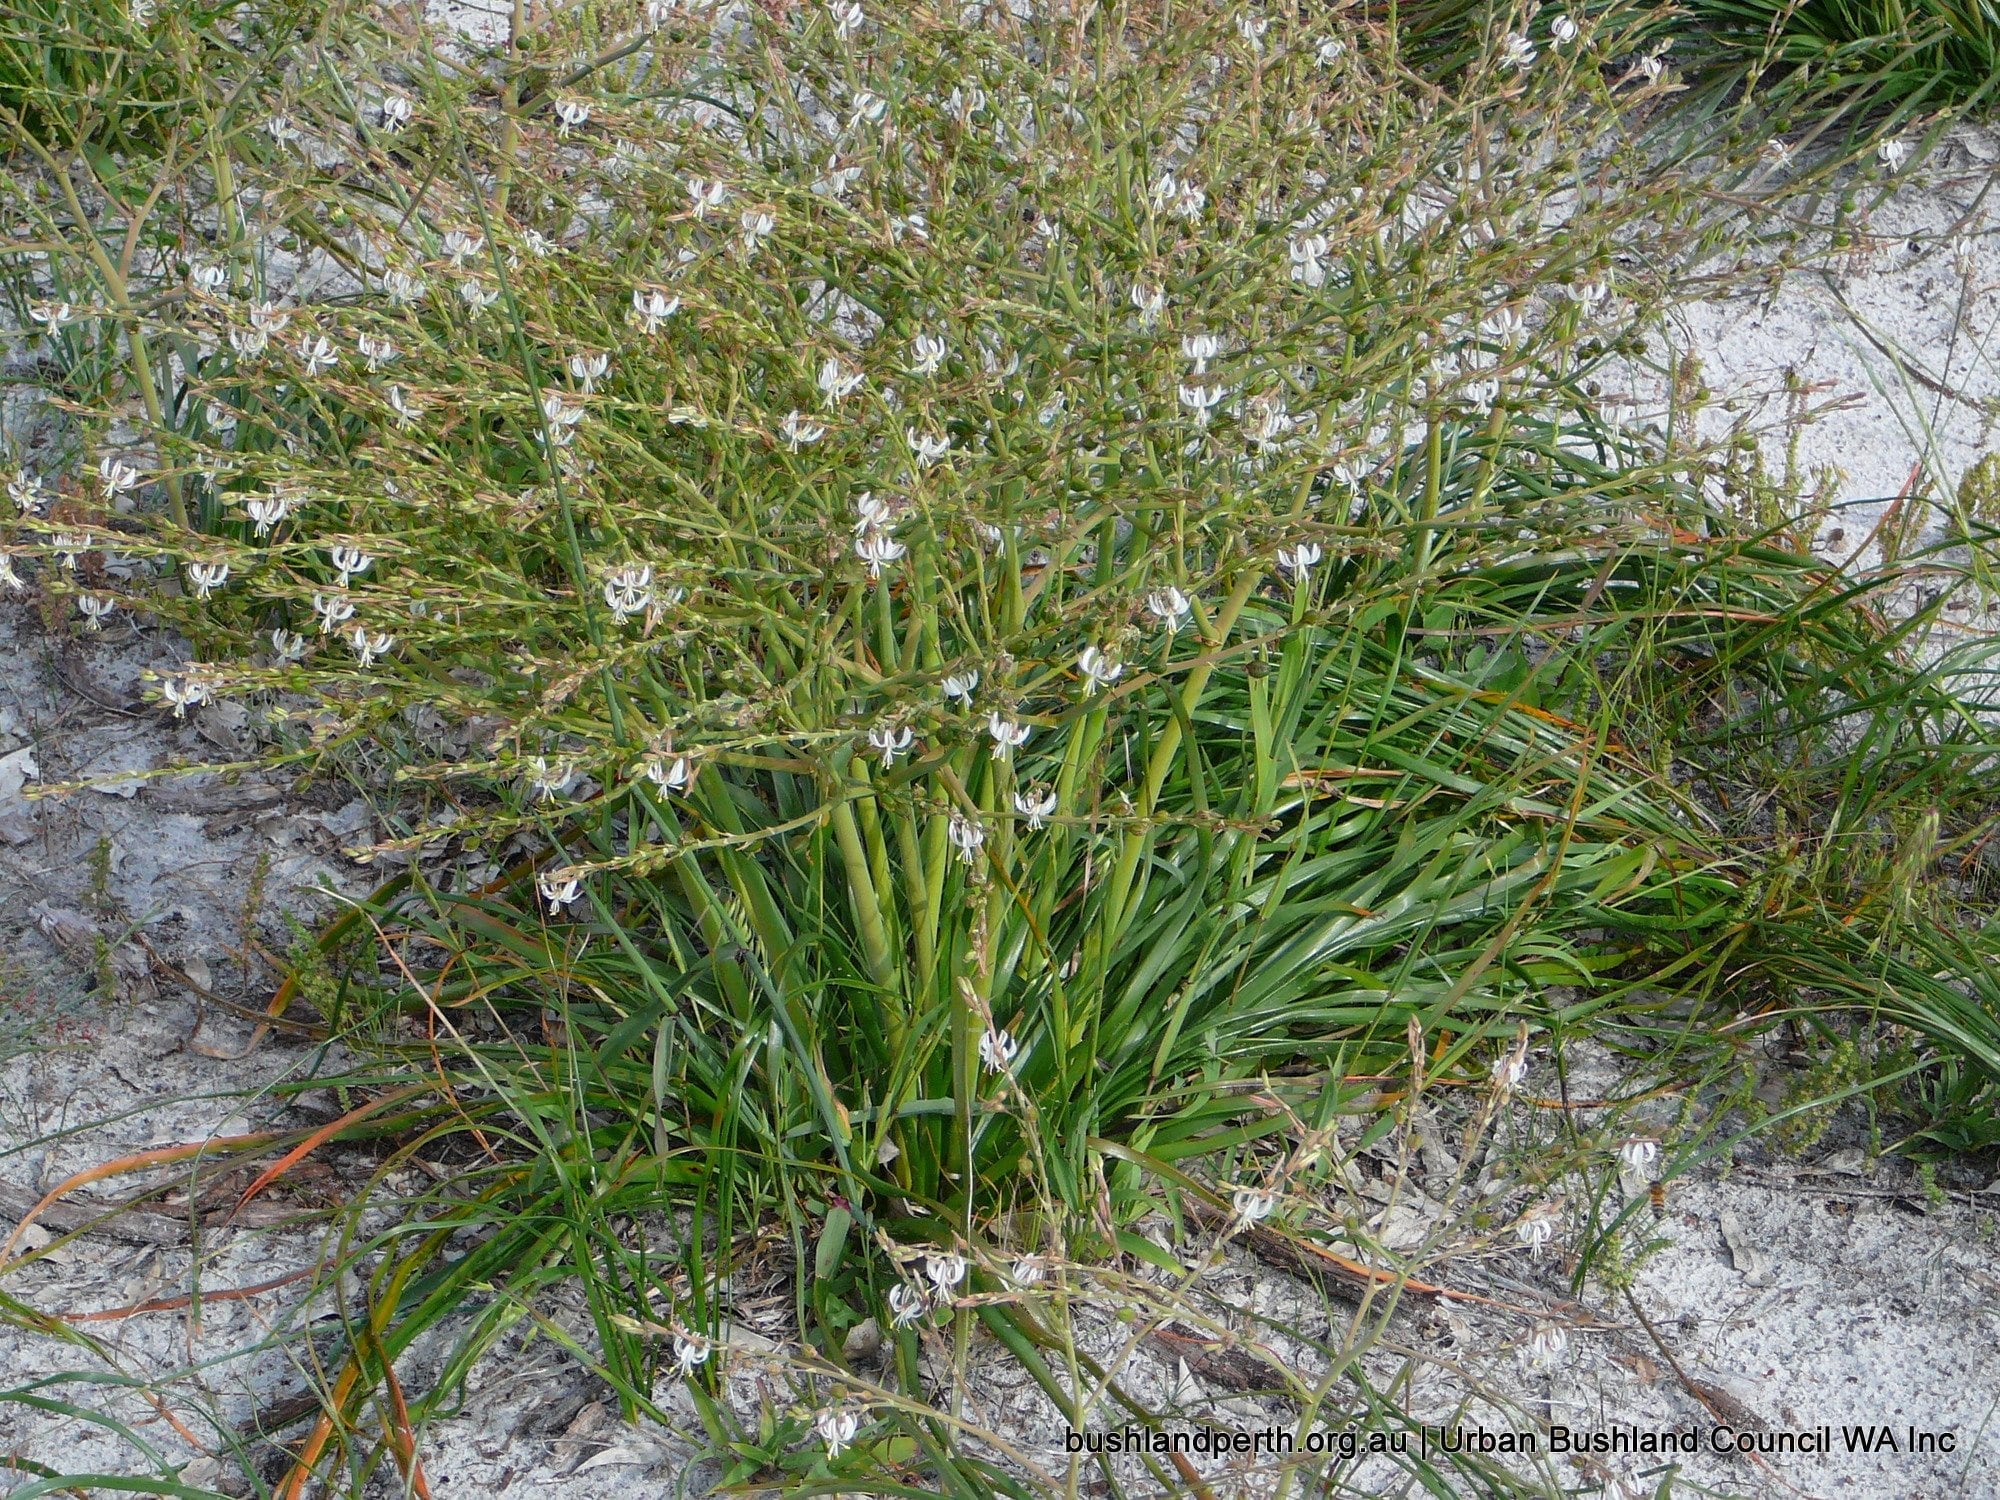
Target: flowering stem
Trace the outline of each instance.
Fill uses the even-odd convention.
[[[137,313],[131,302],[127,280],[105,250],[78,197],[70,173],[57,164],[49,152],[13,112],[6,112],[16,131],[42,161],[58,185],[90,257],[97,268],[127,337],[132,372],[149,420],[156,432],[167,430],[168,425],[153,376],[146,339]],[[189,524],[177,474],[163,475],[171,519],[184,532]],[[134,210],[134,221],[128,232],[128,241],[135,242],[142,213]],[[87,155],[79,150],[78,157],[90,171]],[[163,169],[160,181],[166,181],[168,175]],[[157,200],[157,190],[147,207]]]

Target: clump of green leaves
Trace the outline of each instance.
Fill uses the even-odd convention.
[[[1712,65],[1740,76],[1766,75],[1828,95],[1855,94],[1869,106],[1907,112],[1962,108],[1991,111],[2000,88],[2000,15],[1984,0],[1827,0],[1799,5],[1782,0],[1695,0],[1681,9],[1696,46],[1712,49]]]

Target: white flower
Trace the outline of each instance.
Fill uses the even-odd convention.
[[[1511,308],[1500,308],[1484,317],[1479,325],[1482,335],[1511,347],[1518,341],[1525,330],[1525,321],[1518,310]]]
[[[1288,247],[1291,279],[1317,291],[1324,285],[1327,274],[1325,259],[1329,249],[1329,240],[1324,234],[1315,233],[1291,238]]]
[[[675,756],[670,760],[663,754],[649,756],[641,765],[640,772],[648,780],[665,790],[684,791],[691,785],[693,773],[689,760],[684,756]]]
[[[128,0],[128,15],[134,28],[143,29],[149,24],[155,12],[155,0]]]
[[[875,496],[872,491],[867,491],[856,497],[853,503],[856,515],[855,529],[857,533],[890,528],[890,505],[887,499]]]
[[[863,376],[858,372],[849,372],[836,356],[828,356],[821,364],[817,378],[817,386],[830,404],[843,400],[854,392],[862,384]]]
[[[895,727],[883,726],[869,730],[867,736],[869,744],[880,754],[885,768],[892,767],[897,757],[908,752],[913,745],[914,737],[912,729],[907,726]]]
[[[1146,608],[1170,635],[1177,633],[1191,613],[1191,603],[1185,594],[1176,587],[1170,586],[1147,593]]]
[[[913,429],[906,429],[906,438],[919,466],[925,468],[931,467],[945,457],[950,451],[950,440],[942,435],[920,434]]]
[[[913,339],[911,347],[911,373],[918,376],[928,376],[934,374],[940,367],[948,352],[948,342],[940,335],[920,333]]]
[[[1759,153],[1765,159],[1779,165],[1785,164],[1791,159],[1793,151],[1792,144],[1778,137],[1772,137],[1765,142]]]
[[[854,1411],[842,1409],[829,1409],[819,1414],[815,1424],[816,1430],[824,1441],[830,1458],[838,1457],[852,1442],[860,1427],[860,1416]]]
[[[1106,656],[1098,647],[1093,645],[1085,648],[1077,657],[1077,665],[1084,678],[1086,695],[1117,680],[1125,670],[1122,664]]]
[[[983,89],[976,85],[954,87],[945,102],[945,112],[963,121],[986,108],[987,97]]]
[[[357,346],[370,372],[377,372],[398,357],[398,347],[387,337],[363,333],[357,338]]]
[[[1906,142],[1899,138],[1892,138],[1882,142],[1877,149],[1878,160],[1891,171],[1899,170],[1907,161],[1910,149]]]
[[[337,349],[329,338],[321,334],[317,339],[308,334],[299,344],[297,352],[308,378],[315,377],[336,364],[338,359]]]
[[[356,626],[348,635],[349,644],[357,657],[359,665],[365,668],[373,664],[375,659],[391,650],[395,643],[395,638],[387,632],[370,633],[364,626]]]
[[[865,16],[859,0],[836,0],[829,7],[829,15],[832,21],[836,37],[841,40],[847,40],[864,24]]]
[[[931,1309],[929,1297],[922,1289],[900,1283],[890,1290],[887,1301],[892,1315],[892,1325],[896,1327],[908,1327],[920,1321],[927,1316]]]
[[[491,307],[498,301],[500,294],[497,287],[490,287],[475,279],[469,278],[459,283],[458,289],[461,300],[469,311],[478,312]]]
[[[560,447],[568,445],[585,415],[584,408],[570,404],[561,391],[544,391],[540,403],[542,415],[548,428],[551,442]]]
[[[1329,37],[1321,40],[1316,48],[1315,57],[1316,64],[1321,68],[1328,68],[1336,64],[1345,54],[1346,43],[1338,38]]]
[[[49,498],[39,477],[22,468],[8,483],[6,492],[23,515],[37,515],[45,505]]]
[[[985,833],[982,825],[954,811],[948,826],[949,841],[958,849],[961,861],[971,866],[984,841]]]
[[[537,882],[539,892],[544,902],[553,910],[558,912],[577,900],[581,893],[581,881],[566,868],[539,876]]]
[[[559,247],[550,241],[539,230],[529,229],[523,234],[522,243],[529,253],[537,258],[545,258],[556,251]],[[514,263],[510,257],[510,266]]]
[[[25,582],[15,570],[13,563],[13,553],[0,550],[0,584],[4,584],[10,591],[19,591],[26,587]]]
[[[373,557],[357,548],[349,545],[340,545],[330,549],[330,561],[340,574],[339,586],[344,589],[349,585],[351,577],[367,571],[374,561]]]
[[[1149,328],[1156,326],[1162,316],[1165,305],[1165,290],[1156,284],[1135,282],[1130,291],[1130,301],[1139,314],[1142,327]]]
[[[1634,75],[1642,78],[1647,85],[1659,84],[1665,73],[1666,66],[1663,54],[1656,52],[1639,59],[1634,68]]]
[[[1620,1161],[1624,1170],[1635,1175],[1649,1175],[1659,1155],[1659,1147],[1655,1141],[1647,1138],[1634,1138],[1623,1143],[1620,1148]]]
[[[649,565],[626,565],[611,572],[604,583],[603,594],[607,606],[621,623],[631,616],[643,613],[653,603],[652,570]]]
[[[101,485],[107,498],[128,492],[140,484],[142,477],[137,468],[117,458],[108,455],[99,460],[98,471]]]
[[[1228,397],[1226,388],[1209,384],[1183,383],[1178,390],[1179,402],[1193,413],[1198,425],[1207,427],[1214,411]]]
[[[461,268],[468,259],[479,254],[485,247],[484,235],[457,228],[447,230],[441,240],[441,248],[454,267]]]
[[[925,1274],[939,1295],[947,1295],[965,1279],[968,1267],[964,1257],[955,1253],[932,1253],[925,1258]]]
[[[1526,70],[1535,60],[1536,50],[1527,37],[1520,34],[1509,34],[1503,39],[1500,60],[1500,66],[1517,71]]]
[[[1036,1285],[1046,1278],[1047,1264],[1042,1256],[1022,1256],[1016,1260],[1011,1270],[1011,1276],[1016,1284],[1024,1287]]]
[[[1552,1368],[1561,1360],[1568,1347],[1567,1334],[1563,1328],[1553,1323],[1537,1325],[1526,1346],[1527,1360],[1530,1369],[1539,1371]]]
[[[70,533],[62,533],[54,537],[50,545],[60,566],[72,570],[76,567],[78,557],[90,547],[89,537]]]
[[[1522,1219],[1515,1225],[1517,1238],[1528,1248],[1533,1256],[1539,1256],[1554,1234],[1554,1223],[1547,1215],[1536,1215]]]
[[[227,581],[231,569],[226,562],[189,562],[186,566],[187,577],[194,590],[194,598],[205,599],[215,589]]]
[[[838,153],[829,156],[825,170],[812,184],[813,192],[841,201],[862,174],[863,169],[860,165],[838,166]]]
[[[1575,40],[1581,32],[1577,23],[1568,13],[1558,13],[1552,21],[1550,30],[1553,43],[1558,46],[1564,46]]]
[[[393,133],[398,132],[408,125],[414,115],[414,105],[407,97],[392,94],[385,97],[380,104],[381,127],[386,132]]]
[[[672,1347],[678,1371],[683,1378],[691,1376],[696,1369],[707,1362],[711,1355],[713,1346],[710,1340],[699,1334],[687,1331],[680,1331],[675,1334]]]
[[[269,344],[269,335],[261,330],[253,328],[245,329],[231,328],[229,332],[229,342],[237,354],[244,358],[254,358],[263,353]]]
[[[73,321],[80,315],[78,309],[67,301],[41,301],[30,305],[29,312],[32,322],[53,328],[59,328]]]
[[[412,424],[422,415],[424,408],[420,402],[406,394],[400,384],[392,384],[387,393],[387,398],[391,407],[395,412],[401,425],[407,426]]]
[[[1019,1042],[1006,1030],[988,1029],[981,1038],[979,1045],[979,1054],[983,1065],[991,1072],[1007,1072],[1018,1054]]]
[[[355,604],[343,595],[330,596],[320,593],[315,593],[312,600],[313,608],[320,620],[319,633],[324,635],[353,616],[356,610]]]
[[[273,140],[281,144],[292,142],[299,138],[298,127],[288,114],[279,113],[272,116],[266,123],[264,127]]]
[[[268,496],[251,497],[246,502],[246,510],[254,525],[255,535],[260,537],[266,536],[274,526],[282,523],[290,514],[291,502],[288,497],[275,493]]]
[[[209,701],[212,695],[210,687],[205,681],[191,673],[164,679],[161,685],[162,698],[174,708],[174,718],[183,719],[187,708]]]
[[[746,256],[754,253],[765,239],[773,233],[775,228],[775,214],[767,208],[751,207],[743,210],[739,220],[741,232],[741,249]]]
[[[78,609],[86,618],[86,629],[93,631],[100,630],[104,619],[114,612],[118,602],[113,596],[84,593],[77,596]],[[4,556],[0,556],[0,564],[5,562]]]
[[[561,100],[555,104],[554,111],[558,121],[558,137],[565,137],[571,129],[580,127],[588,122],[591,116],[590,106],[585,102],[577,100]]]
[[[228,274],[224,266],[217,264],[198,264],[190,268],[189,277],[190,286],[199,293],[210,296],[216,296],[222,293],[227,286]]]
[[[988,715],[988,732],[994,743],[992,753],[994,759],[1005,759],[1017,748],[1026,742],[1031,732],[1031,726],[1005,717],[996,710]]]
[[[636,288],[632,294],[628,321],[638,326],[644,334],[655,334],[665,322],[679,310],[681,303],[679,296],[669,297],[664,291],[654,288]]]
[[[786,444],[792,451],[796,452],[803,446],[818,442],[827,430],[824,425],[805,417],[797,410],[790,411],[781,426],[781,434]]]
[[[709,212],[720,207],[727,198],[727,188],[722,182],[693,177],[686,182],[686,190],[692,202],[692,213],[697,220],[705,219]]]
[[[1290,414],[1281,396],[1275,391],[1253,399],[1251,404],[1255,419],[1249,435],[1253,443],[1263,448],[1275,445],[1299,426],[1299,421]]]
[[[1220,336],[1210,333],[1183,335],[1181,342],[1182,357],[1192,362],[1194,374],[1206,374],[1208,362],[1220,356],[1223,346]]]
[[[577,766],[566,758],[559,757],[552,761],[544,755],[537,755],[527,765],[524,775],[530,789],[539,800],[548,800],[568,790],[578,778]]]
[[[392,303],[398,306],[410,305],[422,301],[427,292],[426,283],[419,277],[399,269],[391,269],[384,274],[383,286]]]
[[[276,662],[279,666],[301,661],[305,653],[305,638],[282,627],[276,627],[269,633]]]
[[[1525,1049],[1512,1052],[1496,1061],[1493,1071],[1494,1082],[1503,1093],[1517,1088],[1525,1079],[1528,1069]]]
[[[1056,810],[1057,798],[1054,790],[1044,787],[1030,791],[1018,791],[1014,794],[1013,803],[1016,812],[1025,816],[1029,830],[1040,830],[1044,825],[1044,820]]]
[[[1277,1207],[1277,1197],[1269,1192],[1247,1187],[1239,1187],[1232,1193],[1232,1205],[1238,1225],[1250,1225],[1269,1217]]]
[[[1320,545],[1312,542],[1303,542],[1290,549],[1279,548],[1276,555],[1279,566],[1292,575],[1295,580],[1302,583],[1312,568],[1321,560],[1323,553]]]
[[[946,699],[960,701],[968,707],[980,679],[980,674],[976,669],[948,675],[942,680],[941,687]]]
[[[887,99],[864,88],[856,94],[852,103],[848,124],[850,131],[864,123],[879,124],[886,115],[888,108]]]
[[[608,372],[610,365],[609,355],[603,352],[589,353],[580,352],[571,355],[568,361],[568,369],[573,378],[577,380],[585,394],[593,393],[597,384]]]
[[[1268,29],[1270,23],[1268,17],[1245,12],[1237,15],[1236,26],[1240,36],[1254,50],[1261,49],[1262,39]]]

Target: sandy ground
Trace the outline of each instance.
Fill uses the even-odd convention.
[[[246,1054],[251,1024],[227,1005],[261,1005],[271,976],[244,948],[246,930],[282,948],[281,911],[314,917],[376,877],[340,852],[369,837],[368,804],[338,790],[295,791],[276,779],[122,786],[30,801],[36,785],[240,755],[242,725],[213,714],[183,724],[135,702],[138,669],[173,657],[173,641],[128,625],[70,648],[22,605],[0,605],[0,979],[9,1028],[0,1049],[0,1225],[67,1174],[126,1153],[331,1116],[326,1093],[280,1102],[268,1090],[333,1063],[296,1037],[272,1036]],[[1946,1202],[1929,1203],[1899,1164],[1869,1170],[1849,1141],[1800,1160],[1752,1148],[1677,1183],[1653,1232],[1667,1243],[1639,1272],[1633,1296],[1653,1331],[1600,1289],[1585,1290],[1599,1326],[1576,1328],[1553,1370],[1530,1374],[1519,1357],[1530,1326],[1522,1316],[1474,1306],[1411,1307],[1392,1332],[1430,1360],[1410,1391],[1413,1411],[1437,1421],[1471,1379],[1521,1404],[1515,1416],[1473,1411],[1466,1423],[1499,1430],[1526,1414],[1580,1428],[1715,1428],[1719,1409],[1738,1427],[1834,1431],[1834,1454],[1753,1462],[1701,1454],[1644,1478],[1645,1494],[2000,1497],[2000,1186],[1971,1164],[1945,1176]],[[1819,535],[1828,555],[1847,556],[1916,473],[1942,498],[1993,443],[2000,398],[2000,211],[1986,196],[2000,152],[1994,135],[1960,132],[1870,218],[1878,240],[1827,273],[1796,276],[1765,296],[1681,308],[1669,344],[1697,357],[1716,402],[1707,421],[1744,423],[1819,502],[1841,508]],[[302,1301],[325,1231],[297,1224],[367,1173],[366,1161],[338,1154],[254,1211],[223,1222],[241,1182],[214,1166],[193,1185],[182,1167],[155,1211],[86,1230],[42,1259],[0,1270],[0,1292],[67,1319],[159,1300],[156,1311],[74,1324],[96,1348],[0,1329],[0,1368],[10,1386],[73,1372],[42,1392],[117,1415],[200,1485],[226,1483],[236,1467],[217,1435],[307,1384],[306,1345],[275,1346],[268,1333],[331,1312],[338,1285]],[[477,1372],[463,1410],[423,1436],[434,1494],[539,1493],[553,1499],[701,1491],[712,1476],[675,1434],[624,1428],[578,1361],[544,1340],[510,1347]],[[137,1473],[133,1446],[101,1426],[0,1402],[0,1452],[78,1472]],[[1250,1313],[1288,1313],[1323,1326],[1344,1313],[1284,1276],[1232,1252],[1204,1286],[1245,1309],[1245,1336],[1270,1336]],[[1538,1257],[1524,1246],[1465,1260],[1459,1289],[1541,1304],[1568,1295],[1559,1240]],[[1187,1415],[1256,1426],[1270,1413],[1164,1361],[1140,1362],[1134,1387],[1177,1391]],[[976,1396],[1057,1467],[1060,1432],[995,1366]],[[1890,1427],[1896,1452],[1847,1453],[1841,1427]],[[1792,440],[1783,428],[1797,384],[1820,415]],[[1586,1487],[1644,1466],[1552,1470],[1561,1483]],[[1218,1476],[1217,1495],[1266,1493],[1268,1472]],[[1911,1453],[1910,1431],[1950,1435],[1950,1451]],[[146,1390],[75,1383],[76,1371],[115,1376]],[[197,1279],[212,1296],[194,1320],[184,1298]],[[269,1291],[217,1301],[213,1292],[277,1281]],[[587,1337],[573,1308],[550,1314]],[[264,900],[245,911],[260,866]]]
[[[1950,132],[1928,156],[1907,165],[1882,202],[1860,214],[1855,250],[1813,270],[1726,299],[1688,302],[1676,310],[1661,345],[1666,359],[1693,357],[1714,400],[1702,417],[1705,436],[1732,429],[1757,434],[1768,472],[1790,478],[1807,504],[1833,508],[1817,539],[1826,556],[1844,559],[1856,555],[1889,500],[1924,493],[1936,504],[1950,504],[1971,466],[2000,445],[2000,131],[1960,127]]]

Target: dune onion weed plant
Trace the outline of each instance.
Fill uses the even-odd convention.
[[[1980,1106],[2000,1065],[1981,930],[1940,967],[1941,855],[1973,870],[1992,831],[1992,798],[1951,801],[1991,759],[1969,659],[1911,650],[1939,602],[1891,618],[1870,602],[1922,574],[1976,587],[1983,523],[1879,576],[1845,577],[1754,520],[1754,472],[1627,398],[1661,299],[1727,271],[1781,183],[1722,134],[1670,153],[1638,128],[1675,86],[1626,29],[1523,19],[1446,90],[1404,71],[1396,34],[1332,6],[651,2],[526,13],[492,46],[403,14],[298,34],[282,65],[201,105],[242,125],[134,200],[48,145],[5,205],[72,445],[72,470],[11,474],[0,579],[72,631],[134,616],[172,625],[192,654],[153,685],[164,714],[250,708],[276,765],[356,778],[386,819],[380,891],[320,935],[272,1006],[343,1041],[342,1120],[297,1139],[272,1174],[345,1131],[385,1142],[380,1181],[416,1160],[444,1177],[387,1227],[358,1207],[331,1235],[342,1323],[265,1484],[358,1493],[379,1470],[424,1493],[423,1440],[481,1356],[528,1328],[584,1359],[630,1418],[698,1417],[722,1478],[799,1493],[1075,1495],[1089,1481],[1209,1493],[1186,1461],[1064,1455],[989,1424],[968,1372],[1006,1357],[1055,1427],[1159,1419],[1119,1371],[1148,1339],[1244,1359],[1301,1433],[1393,1430],[1377,1345],[1404,1288],[1455,1248],[1541,1243],[1530,1186],[1472,1179],[1509,1101],[1567,1040],[1597,1034],[1647,1066],[1706,1080],[1740,1068],[1739,1016],[1895,1038],[1889,1073]],[[1253,1240],[1356,1277],[1363,1303],[1283,1360],[1200,1299],[1201,1272]],[[1277,1493],[1361,1493],[1397,1466],[1428,1493],[1545,1493],[1556,1475],[1303,1452]],[[1412,1237],[1349,1194],[1356,1152],[1386,1144],[1449,1212]],[[1633,1142],[1570,1118],[1550,1158],[1635,1170]],[[1412,1154],[1435,1099],[1453,1104],[1456,1155]],[[104,353],[95,383],[63,375],[62,338]],[[1727,778],[1744,765],[1778,791],[1745,811]],[[783,1311],[761,1334],[743,1309],[754,1284]],[[1521,1348],[1554,1360],[1560,1339],[1522,1323]],[[272,1453],[226,1427],[250,1472]]]

